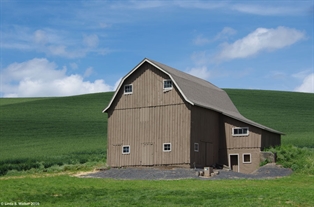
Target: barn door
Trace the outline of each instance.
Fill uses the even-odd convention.
[[[154,147],[153,143],[142,143],[142,165],[153,165],[154,159]]]
[[[239,172],[239,166],[238,159],[238,155],[230,155],[230,168],[232,171]]]
[[[110,166],[119,167],[121,166],[121,150],[122,144],[113,144],[109,152],[111,153],[108,156],[109,164]]]
[[[214,163],[213,152],[213,144],[211,143],[206,142],[205,145],[205,166],[207,166],[207,167],[214,164],[213,161]]]

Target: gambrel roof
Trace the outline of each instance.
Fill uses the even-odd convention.
[[[181,94],[185,101],[192,105],[194,105],[208,109],[210,109],[223,114],[227,116],[262,129],[275,133],[279,134],[283,134],[283,133],[267,127],[250,120],[241,115],[225,91],[212,84],[205,80],[196,77],[173,68],[153,60],[145,58],[134,68],[125,76],[122,79],[109,104],[103,111],[104,113],[109,109],[115,98],[118,92],[127,78],[142,65],[147,62],[166,74],[168,75]]]

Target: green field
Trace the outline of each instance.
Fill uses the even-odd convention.
[[[44,177],[40,177],[34,178],[30,177],[15,179],[0,180],[1,188],[6,190],[0,190],[0,202],[39,202],[41,206],[220,206],[224,207],[229,206],[291,206],[314,206],[313,194],[314,190],[314,177],[291,176],[291,177],[273,180],[222,180],[218,181],[189,179],[183,180],[159,181],[143,181],[139,180],[135,181],[103,179],[85,179],[67,176]]]
[[[100,93],[69,97],[49,98],[32,98],[0,99],[0,172],[7,175],[0,177],[0,202],[39,202],[41,206],[120,206],[135,205],[144,206],[148,205],[157,206],[196,206],[200,205],[213,206],[314,206],[312,196],[314,189],[314,94],[287,92],[225,89],[241,113],[248,118],[287,134],[281,138],[284,145],[279,154],[285,164],[298,172],[289,177],[272,180],[235,180],[213,181],[187,180],[163,181],[117,181],[109,179],[79,179],[68,175],[87,166],[104,165],[106,160],[106,131],[107,115],[101,112],[109,102],[114,93]],[[299,147],[286,146],[292,144]],[[17,171],[29,170],[21,173]]]
[[[38,160],[47,167],[56,164],[70,164],[83,163],[89,161],[101,161],[105,162],[106,150],[106,131],[107,115],[102,113],[103,108],[107,105],[114,93],[101,93],[78,96],[57,98],[29,99],[25,98],[11,99],[4,98],[0,99],[0,130],[1,134],[0,139],[0,172],[1,170],[1,164],[12,163],[16,165],[13,168],[21,163],[25,163],[30,167],[36,167]]]
[[[32,99],[0,99],[0,105],[1,123],[0,127],[1,135],[1,160],[5,159],[26,158],[24,157],[36,158],[39,156],[59,156],[65,153],[78,153],[88,151],[92,151],[105,150],[106,146],[106,114],[101,113],[103,108],[106,106],[113,93],[104,93],[102,94],[94,94],[79,96],[56,98]]]
[[[225,89],[228,94],[242,115],[254,121],[282,132],[285,134],[282,138],[282,144],[292,144],[301,147],[309,147],[314,148],[314,94],[307,93],[287,92],[255,90]]]
[[[85,155],[96,155],[105,159],[106,141],[106,131],[107,115],[101,112],[109,102],[113,94],[112,92],[69,97],[51,98],[1,98],[0,101],[0,144],[0,162],[4,160],[23,159],[27,158],[34,159],[43,159],[52,158],[57,160],[63,156],[70,158],[80,155],[83,159]],[[301,147],[314,147],[314,94],[269,91],[225,89],[241,113],[248,118],[272,128],[281,131],[286,134],[282,138],[282,144],[291,144]]]

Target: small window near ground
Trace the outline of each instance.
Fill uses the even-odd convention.
[[[163,151],[166,152],[170,152],[171,150],[171,143],[164,143],[163,146]]]
[[[163,81],[164,85],[163,83],[163,89],[166,90],[172,89],[172,80],[170,79],[165,80]]]
[[[247,127],[234,127],[236,128],[232,128],[232,135],[235,136],[248,136],[249,134],[249,128]]]
[[[122,148],[122,154],[130,154],[130,146],[128,145],[123,145]]]
[[[247,153],[249,154],[243,154],[243,163],[251,163],[251,154]]]
[[[199,143],[194,143],[194,150],[195,152],[199,152]]]
[[[132,94],[133,93],[133,89],[132,84],[128,84],[130,85],[125,85],[124,88],[124,94]]]

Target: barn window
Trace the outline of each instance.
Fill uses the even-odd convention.
[[[130,145],[123,145],[122,148],[122,154],[130,154]]]
[[[236,128],[232,128],[232,135],[235,136],[248,136],[249,134],[249,128],[247,127],[234,127]]]
[[[199,152],[199,143],[194,143],[194,150],[195,152]]]
[[[127,84],[129,85],[125,85],[124,88],[124,94],[132,94],[133,93],[133,89],[132,84]]]
[[[167,79],[163,81],[164,85],[163,83],[163,89],[166,90],[172,89],[172,80],[171,79]]]
[[[163,151],[166,152],[170,152],[171,150],[171,143],[164,143],[163,146]]]
[[[243,154],[243,163],[251,163],[251,154],[249,153],[245,153],[247,154]]]

